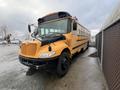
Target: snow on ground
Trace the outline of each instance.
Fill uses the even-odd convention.
[[[102,73],[97,60],[99,59],[90,57],[87,56],[96,51],[95,48],[90,47],[85,53],[81,55],[77,55],[74,59],[74,61],[69,70],[69,71],[65,77],[61,78],[61,79],[56,77],[55,75],[49,74],[43,71],[40,71],[35,74],[31,76],[26,76],[26,72],[28,68],[20,63],[18,59],[18,52],[19,46],[15,45],[9,45],[11,46],[5,45],[0,45],[0,90],[106,90],[107,86],[105,81],[103,73]]]

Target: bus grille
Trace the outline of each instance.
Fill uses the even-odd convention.
[[[34,56],[36,54],[37,46],[36,44],[30,44],[32,43],[28,44],[23,44],[21,48],[21,52],[23,55],[27,55]]]

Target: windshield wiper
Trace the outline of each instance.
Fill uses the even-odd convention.
[[[53,33],[44,35],[44,37],[50,37],[61,36],[63,34],[61,33],[55,32]]]

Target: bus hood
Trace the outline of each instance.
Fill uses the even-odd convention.
[[[37,53],[38,52],[40,47],[41,47],[41,42],[37,40],[32,40],[34,41],[25,41],[21,44],[20,48],[21,46],[20,50],[20,54],[23,56],[31,57],[35,57]]]

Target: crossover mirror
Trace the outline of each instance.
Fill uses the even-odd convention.
[[[31,32],[31,25],[28,25],[28,30],[30,34]]]

